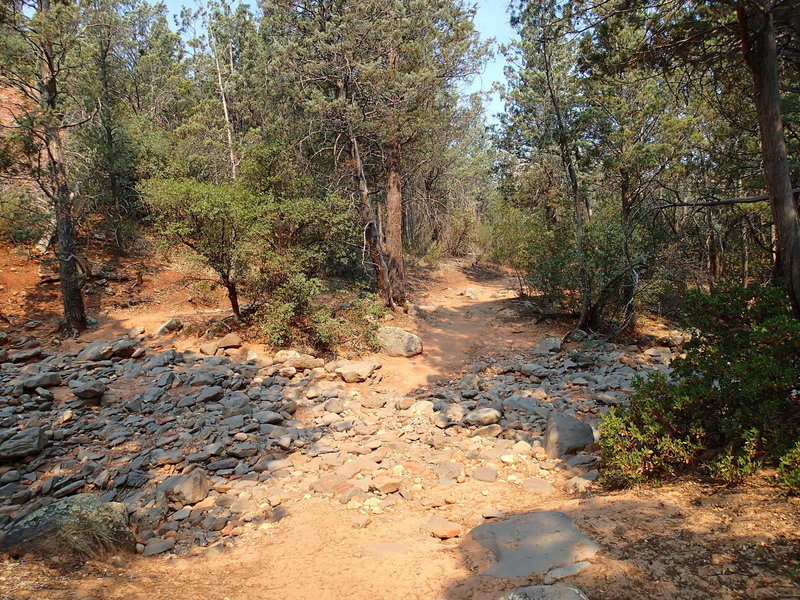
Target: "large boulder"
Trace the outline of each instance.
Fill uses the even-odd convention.
[[[135,547],[135,540],[128,526],[128,510],[120,503],[106,503],[93,494],[86,493],[65,498],[42,508],[7,526],[8,533],[0,542],[0,551],[15,555],[36,554],[57,562],[88,558],[113,551],[124,550],[132,551]]]
[[[598,545],[580,532],[565,513],[554,511],[541,511],[518,515],[505,521],[484,523],[469,532],[472,538],[494,554],[496,563],[483,573],[497,578],[526,577],[533,575],[543,575],[553,569],[569,566],[593,557],[600,549]]]
[[[582,450],[585,446],[594,442],[594,434],[591,426],[568,415],[555,411],[551,411],[548,417],[544,441],[545,451],[550,458],[558,458],[563,455]]]
[[[32,427],[13,433],[7,430],[4,431],[0,430],[0,440],[4,440],[0,444],[0,462],[23,458],[32,455],[37,454],[45,447],[47,440],[43,429],[39,427]]]
[[[423,351],[423,347],[422,340],[416,335],[397,327],[385,326],[379,328],[377,334],[377,340],[383,352],[390,356],[410,357],[419,354]]]

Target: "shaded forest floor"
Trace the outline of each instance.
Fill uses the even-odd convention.
[[[379,410],[379,430],[354,442],[375,441],[392,448],[395,468],[419,483],[407,498],[383,502],[372,510],[343,503],[338,497],[302,488],[276,521],[244,525],[235,537],[208,548],[195,548],[184,556],[116,557],[87,563],[83,568],[57,571],[30,560],[0,562],[0,599],[168,600],[291,600],[320,599],[489,600],[514,587],[541,583],[542,577],[498,578],[483,574],[494,558],[466,533],[486,520],[487,512],[509,516],[541,510],[564,511],[583,533],[603,548],[585,570],[563,581],[582,589],[591,600],[799,598],[798,571],[800,560],[800,500],[780,497],[765,473],[740,487],[724,488],[687,481],[621,492],[608,492],[592,485],[581,491],[564,489],[571,472],[553,467],[534,453],[507,461],[486,442],[459,432],[430,448],[401,441],[425,433],[408,414],[387,405]],[[409,359],[381,357],[384,393],[391,397],[416,396],[445,380],[457,380],[477,362],[493,365],[526,353],[542,338],[564,335],[569,324],[534,320],[514,296],[512,279],[501,271],[473,267],[468,263],[447,263],[435,268],[415,270],[409,285],[420,317],[398,316],[390,323],[415,330],[425,342],[424,354]],[[225,310],[216,298],[196,299],[179,282],[180,274],[164,267],[141,265],[114,270],[125,279],[109,279],[90,304],[100,324],[82,339],[109,339],[139,325],[152,330],[170,317],[205,318]],[[0,311],[18,325],[34,319],[28,334],[46,339],[59,310],[54,284],[41,284],[34,265],[22,257],[7,252],[0,265]],[[462,534],[442,541],[431,536],[425,525],[434,514],[461,525]],[[519,483],[537,473],[553,486],[548,495],[534,494]],[[297,461],[294,468],[302,475],[327,472],[335,462]],[[462,466],[462,475],[449,482],[434,473],[442,459]],[[478,465],[488,465],[498,473],[495,481],[480,481],[469,474]],[[184,337],[169,341],[177,349],[196,347],[198,339]],[[268,353],[265,347],[254,342],[246,347],[257,353]],[[368,406],[355,416],[370,419]]]

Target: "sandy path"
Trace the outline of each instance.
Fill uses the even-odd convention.
[[[507,300],[516,296],[513,279],[505,272],[471,267],[464,263],[455,261],[446,263],[423,277],[418,277],[411,281],[411,297],[421,307],[422,319],[412,326],[425,342],[423,354],[408,359],[383,357],[384,383],[399,393],[407,393],[419,387],[456,374],[477,356],[495,352],[506,353],[535,344],[539,340],[551,334],[564,333],[563,325],[535,325],[531,319],[520,319],[509,309]]]

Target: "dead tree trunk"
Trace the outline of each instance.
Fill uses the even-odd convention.
[[[216,40],[213,32],[209,32],[209,38],[215,63],[215,67],[217,76],[217,84],[223,110],[223,114],[225,122],[229,159],[232,179],[237,179],[237,162],[233,138],[233,128],[229,112],[226,92],[222,74],[222,69],[218,54]]]
[[[775,26],[771,11],[772,5],[750,0],[740,0],[737,9],[744,58],[752,75],[755,105],[759,123],[762,157],[767,189],[777,232],[778,247],[783,264],[783,277],[787,286],[795,315],[800,319],[800,217],[794,201],[781,113],[777,50]]]

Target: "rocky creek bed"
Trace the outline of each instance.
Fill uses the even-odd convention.
[[[597,427],[607,407],[627,402],[632,377],[656,370],[668,373],[673,350],[661,346],[642,352],[639,348],[587,342],[562,351],[560,338],[547,338],[525,355],[485,357],[471,364],[463,376],[400,397],[382,386],[379,360],[330,361],[288,350],[271,357],[231,357],[241,341],[232,335],[201,350],[222,355],[145,349],[141,334],[89,345],[76,355],[50,354],[35,344],[8,353],[1,372],[0,427],[0,532],[9,533],[20,518],[56,500],[89,491],[106,501],[122,502],[130,514],[139,552],[149,555],[165,552],[183,553],[235,538],[249,524],[279,518],[296,500],[309,494],[328,496],[352,509],[377,514],[396,503],[422,498],[426,489],[471,478],[490,483],[512,468],[510,480],[534,494],[549,494],[557,486],[579,494],[597,477]],[[438,537],[458,535],[461,529],[439,525]]]

